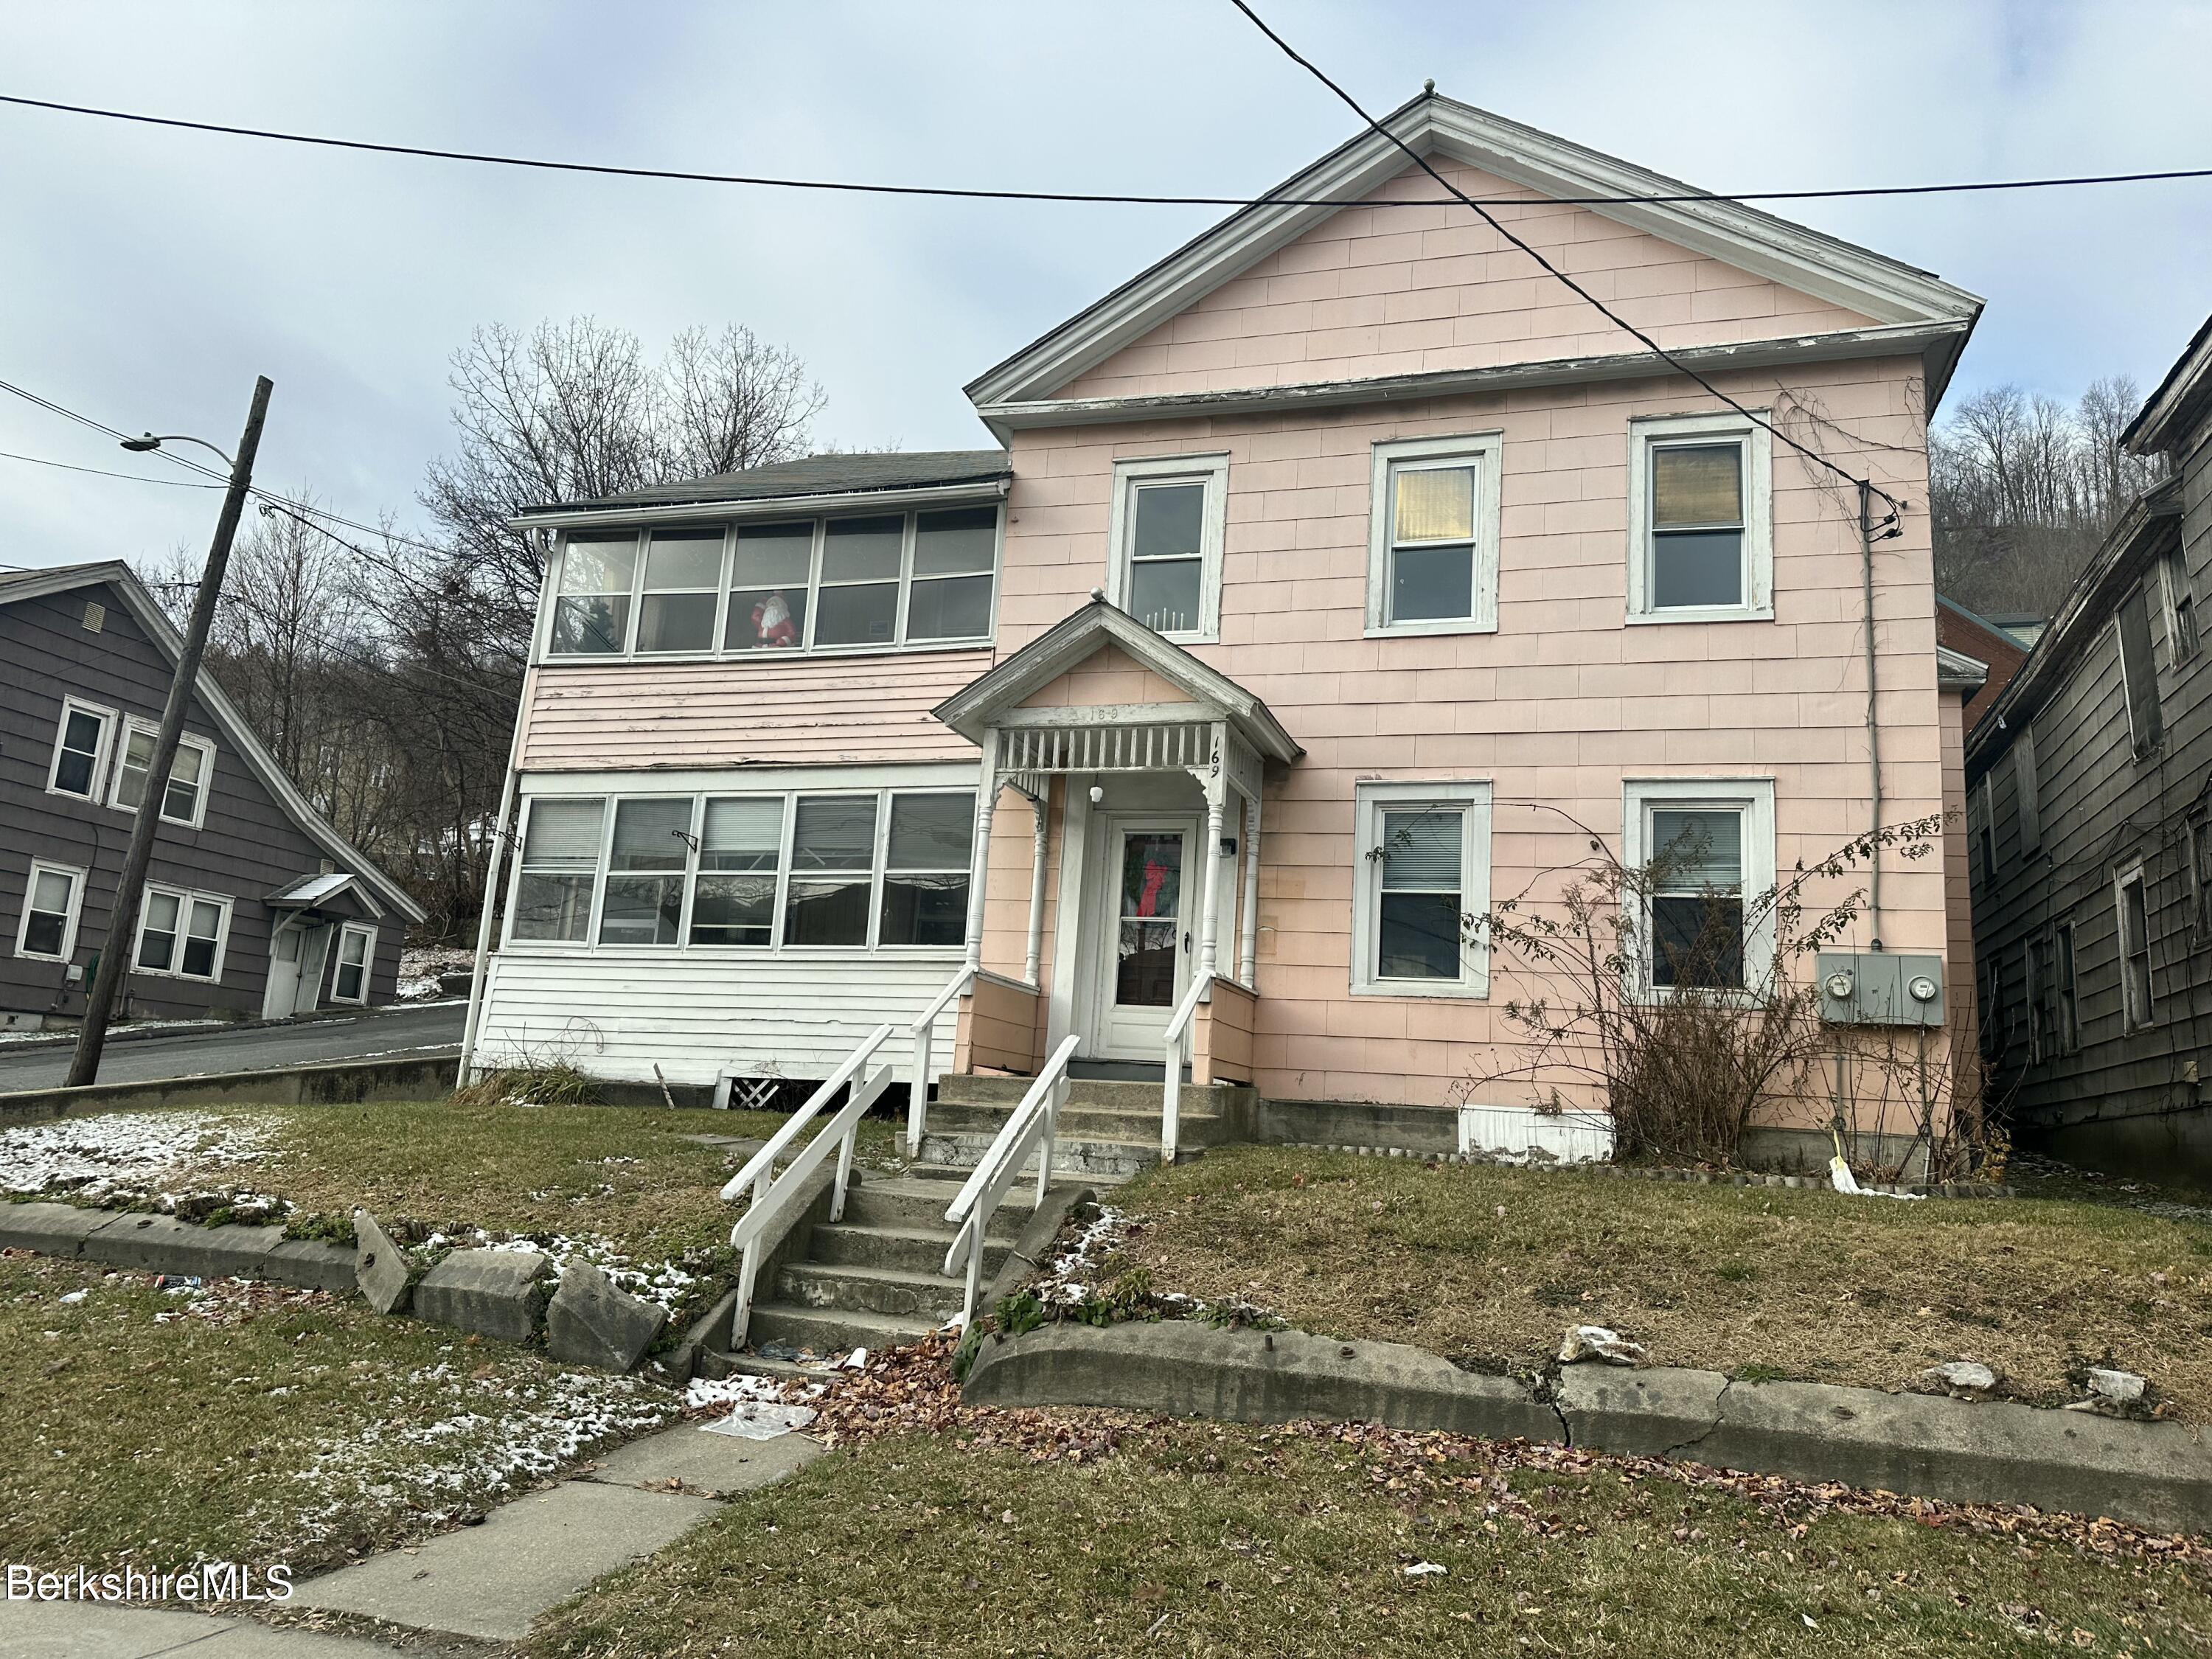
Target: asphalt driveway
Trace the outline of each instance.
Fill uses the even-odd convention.
[[[103,1054],[99,1079],[102,1083],[142,1081],[210,1073],[264,1069],[422,1051],[458,1050],[465,1022],[465,1004],[453,1002],[291,1024],[248,1028],[201,1027],[159,1035],[112,1038]],[[73,1054],[70,1044],[0,1047],[0,1093],[58,1086],[64,1081]]]

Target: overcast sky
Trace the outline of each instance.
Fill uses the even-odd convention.
[[[1211,222],[1209,210],[915,202],[579,177],[320,151],[0,106],[0,375],[127,430],[193,431],[230,447],[256,372],[276,382],[259,477],[355,517],[421,524],[414,491],[448,438],[447,357],[477,325],[590,313],[661,344],[680,327],[738,321],[801,355],[829,393],[819,439],[920,449],[987,444],[960,385]],[[0,0],[0,92],[248,125],[632,165],[915,182],[1220,194],[1260,191],[1352,134],[1352,118],[1222,1],[893,4],[214,3],[131,5]],[[2212,166],[2212,6],[1911,3],[1335,4],[1261,0],[1263,14],[1379,112],[1435,78],[1443,93],[1714,190],[1812,187]],[[1951,396],[2008,380],[2068,397],[2103,373],[2154,383],[2212,306],[2212,180],[2079,190],[1793,205],[1789,216],[1940,273],[1990,302]],[[206,539],[213,495],[0,459],[0,561],[32,565],[154,553]],[[0,393],[0,451],[174,478],[175,470]]]

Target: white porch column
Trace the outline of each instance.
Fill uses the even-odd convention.
[[[1000,782],[997,765],[1000,736],[996,727],[987,729],[983,743],[972,854],[966,941],[966,966],[972,971],[981,967],[985,895],[991,835]]]
[[[1238,981],[1249,988],[1255,988],[1256,916],[1259,861],[1259,842],[1261,805],[1257,792],[1246,800],[1244,814],[1244,861],[1240,932]]]
[[[1214,726],[1215,763],[1208,769],[1205,787],[1207,805],[1207,823],[1200,939],[1198,972],[1209,977],[1217,972],[1221,834],[1224,825],[1226,788],[1225,772],[1225,732],[1220,725]]]
[[[1030,798],[1034,817],[1032,877],[1024,978],[1030,987],[1040,984],[1041,957],[1048,830],[1049,777],[1043,781],[1043,793]]]

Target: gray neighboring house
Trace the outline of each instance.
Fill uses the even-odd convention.
[[[108,919],[179,641],[130,568],[113,562],[0,575],[0,1029],[73,1024],[82,1014],[96,953],[108,946]],[[201,674],[165,800],[126,986],[131,1016],[268,1018],[392,1000],[403,933],[422,908],[313,811],[209,676]]]
[[[2024,1139],[2094,1166],[2212,1186],[2212,1103],[2206,1073],[2212,1029],[2212,684],[2198,600],[2212,573],[2212,321],[2208,321],[2123,435],[2130,452],[2167,457],[2174,471],[2125,513],[2003,692],[1978,718],[1966,747],[1974,923],[1984,1043],[1998,1096],[2011,1093]]]

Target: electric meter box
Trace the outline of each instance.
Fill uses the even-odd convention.
[[[1821,951],[1816,957],[1820,1016],[1825,1022],[1844,1024],[1935,1027],[1944,1024],[1944,963],[1939,956],[1906,953]]]

